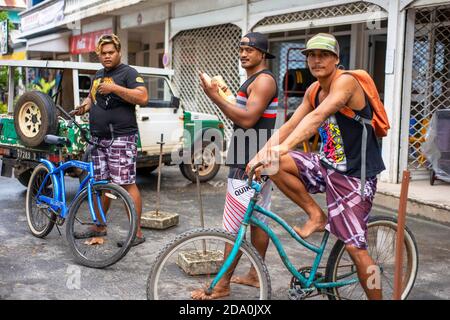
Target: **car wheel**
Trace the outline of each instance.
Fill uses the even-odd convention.
[[[196,183],[196,175],[194,171],[194,164],[196,163],[195,159],[197,159],[197,163],[201,156],[201,164],[199,164],[199,182],[206,182],[214,178],[217,174],[220,169],[220,163],[217,162],[217,158],[216,151],[219,150],[213,142],[203,141],[201,153],[197,152],[198,153],[192,155],[190,164],[184,164],[184,163],[180,165],[180,170],[183,176],[194,183]],[[193,145],[191,150],[194,150]]]

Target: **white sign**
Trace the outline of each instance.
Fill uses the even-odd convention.
[[[8,20],[5,20],[0,22],[0,54],[3,55],[7,54],[8,52]]]
[[[29,15],[23,16],[21,19],[21,27],[22,31],[28,30],[42,26],[56,23],[62,21],[64,17],[64,0],[61,0],[43,9]]]

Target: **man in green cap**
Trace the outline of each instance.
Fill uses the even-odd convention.
[[[373,273],[379,270],[367,252],[367,224],[376,188],[376,175],[385,169],[381,156],[381,151],[373,127],[367,123],[363,124],[342,114],[343,109],[350,109],[361,118],[372,119],[372,109],[366,99],[364,90],[351,72],[339,70],[339,45],[335,37],[330,34],[319,33],[310,39],[302,52],[306,55],[308,66],[312,74],[318,81],[308,88],[302,101],[292,117],[278,130],[261,150],[250,162],[247,167],[247,173],[257,162],[264,161],[266,168],[275,165],[279,167],[278,173],[269,176],[279,189],[306,212],[309,218],[303,226],[293,228],[301,237],[306,238],[315,232],[322,232],[326,229],[345,243],[347,251],[356,265],[360,282],[369,299],[382,299],[381,288],[368,284],[373,277]],[[322,140],[321,150],[318,154],[294,151],[297,146],[314,135],[318,130]],[[319,192],[326,193],[328,217],[310,195]],[[370,157],[362,157],[362,131],[367,132],[366,149]],[[363,167],[361,159],[366,159]],[[256,175],[261,174],[261,166]]]

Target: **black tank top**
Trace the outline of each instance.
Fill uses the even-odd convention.
[[[258,121],[252,128],[246,129],[234,124],[233,131],[227,156],[226,165],[232,168],[246,169],[245,168],[247,164],[267,142],[270,138],[275,127],[278,103],[278,85],[276,91],[270,102],[267,105],[264,112]],[[253,81],[261,74],[267,74],[274,78],[275,84],[277,83],[274,74],[266,69],[254,74],[245,81],[239,89],[236,98],[236,107],[244,109],[247,107],[248,88]]]
[[[322,142],[320,153],[321,162],[327,167],[336,170],[345,175],[361,178],[361,154],[362,134],[363,128],[361,123],[344,115],[340,112],[329,117],[319,128],[319,132]],[[367,129],[367,147],[366,170],[366,176],[370,178],[375,176],[385,169],[381,154],[381,149],[376,137],[373,127],[369,124],[365,124]],[[366,96],[366,106],[360,111],[353,110],[358,115],[366,119],[372,119],[372,110]],[[315,100],[315,105],[319,106],[319,91]]]

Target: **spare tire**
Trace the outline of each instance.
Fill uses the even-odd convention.
[[[31,91],[23,94],[18,100],[14,110],[14,126],[18,136],[25,146],[32,147],[36,147],[40,145],[44,142],[44,137],[49,134],[56,134],[58,126],[56,107],[50,96],[38,91]]]

